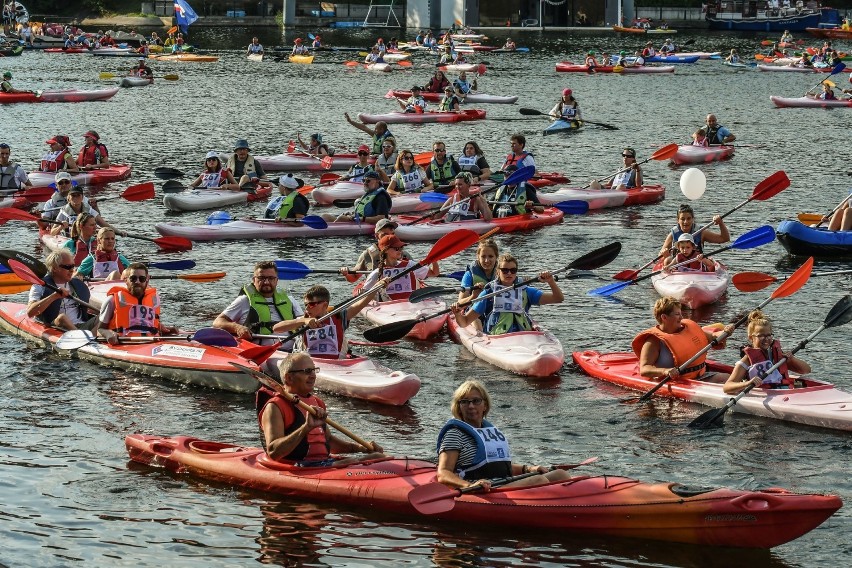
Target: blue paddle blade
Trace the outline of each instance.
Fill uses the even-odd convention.
[[[570,200],[553,204],[550,206],[556,208],[566,214],[575,215],[581,215],[589,211],[589,206],[588,202],[580,200]]]
[[[627,281],[617,282],[606,285],[595,289],[588,292],[590,295],[609,296],[613,295],[623,289],[629,286],[635,282],[634,280],[629,280]]]
[[[838,62],[830,74],[833,75],[842,72],[846,67],[844,63],[842,62]]]
[[[321,217],[317,216],[305,216],[299,221],[309,227],[315,229],[324,229],[328,227],[328,223]]]
[[[234,347],[238,345],[237,340],[228,332],[222,329],[216,328],[203,328],[193,333],[192,338],[193,340],[200,343],[211,346],[221,346]]]
[[[311,269],[305,265],[296,261],[288,260],[276,260],[275,263],[279,279],[284,280],[296,280],[301,279],[312,273]]]
[[[465,273],[465,271],[457,271],[447,274],[440,274],[439,277],[446,278],[454,279],[457,280],[461,280]]]
[[[535,174],[535,166],[527,166],[517,170],[507,177],[506,177],[501,185],[512,186],[530,180]]]
[[[191,269],[196,266],[196,262],[192,260],[177,260],[176,261],[150,262],[145,264],[150,268],[154,268],[166,270],[182,270]]]
[[[0,274],[4,274],[13,272],[9,269],[9,268],[4,265],[0,265]]]
[[[742,250],[755,248],[774,241],[776,236],[774,228],[768,225],[764,225],[746,233],[735,240],[729,247]]]
[[[427,192],[420,194],[419,198],[422,202],[435,203],[443,203],[447,200],[448,196],[437,192]]]
[[[226,211],[215,211],[206,217],[206,224],[211,225],[218,225],[233,221],[233,217]]]

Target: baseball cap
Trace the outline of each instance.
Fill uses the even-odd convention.
[[[396,229],[398,226],[398,224],[390,219],[385,218],[378,221],[375,226],[375,234],[386,228]]]
[[[378,240],[378,246],[380,251],[384,251],[390,248],[397,248],[406,246],[406,243],[401,240],[395,235],[387,235]]]
[[[12,74],[10,71],[6,71],[3,73],[3,77],[6,78],[12,78]]]
[[[82,186],[78,185],[73,185],[72,183],[71,189],[70,187],[69,193],[78,193],[82,194],[83,190]]]
[[[88,131],[84,134],[84,138],[86,137],[90,137],[94,139],[95,141],[99,141],[99,136],[97,132],[92,130],[89,131]]]
[[[61,180],[66,180],[71,181],[72,179],[71,175],[67,172],[61,171],[63,172],[58,172],[55,174],[54,183],[58,183]]]
[[[564,88],[566,89],[563,89],[562,94],[564,96],[572,95],[572,90],[568,88]]]
[[[678,237],[677,241],[678,243],[683,242],[688,242],[694,245],[694,240],[691,234],[689,233],[683,233]]]
[[[412,92],[417,91],[421,91],[421,87],[417,85],[413,85],[411,89]]]
[[[357,150],[359,152],[370,152],[370,147],[365,144],[363,144],[359,146]]]
[[[375,171],[368,171],[370,172],[366,172],[363,176],[363,181],[366,181],[365,182],[369,179],[374,179],[381,180],[381,176]]]
[[[213,158],[220,159],[219,156],[218,152],[211,150],[206,155],[204,160]]]

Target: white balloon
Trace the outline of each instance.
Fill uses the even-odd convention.
[[[682,192],[688,199],[693,200],[699,199],[704,193],[706,189],[706,178],[704,173],[698,168],[690,168],[682,173],[680,180],[680,187]]]

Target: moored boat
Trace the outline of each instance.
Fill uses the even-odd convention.
[[[330,167],[326,168],[322,161],[321,157],[309,155],[305,153],[295,152],[266,156],[254,156],[255,160],[267,171],[315,171],[346,170],[358,162],[357,155],[349,153],[336,154],[332,156]]]
[[[788,98],[776,96],[770,96],[771,101],[777,108],[852,108],[852,99],[844,100],[825,100],[814,97],[802,97]]]
[[[127,179],[131,176],[132,168],[131,164],[114,164],[107,168],[70,173],[72,181],[80,185],[87,186],[100,185],[119,181]],[[36,171],[29,173],[29,180],[36,186],[47,186],[54,183],[55,176],[55,172],[41,172]]]
[[[696,308],[716,302],[726,292],[731,280],[726,267],[720,263],[716,262],[714,271],[710,272],[696,271],[684,271],[678,270],[672,273],[665,272],[652,276],[651,281],[654,288],[660,295],[674,298],[689,308]],[[662,264],[658,264],[654,267],[655,271],[662,269]]]
[[[464,98],[465,103],[492,104],[513,104],[518,101],[518,96],[510,96],[494,95],[483,93],[469,93]],[[386,98],[397,98],[406,99],[411,96],[411,91],[399,90],[392,90],[387,93]],[[433,102],[440,102],[443,96],[443,93],[422,92],[421,94],[426,101]]]
[[[676,165],[711,163],[709,162],[721,161],[729,159],[733,156],[735,149],[733,146],[719,145],[712,145],[707,147],[691,145],[679,145],[677,153],[671,158],[671,162]]]
[[[776,389],[754,388],[730,409],[734,412],[748,414],[838,430],[852,431],[852,393],[847,393],[826,382],[804,377],[797,379],[797,384],[805,385],[790,389]],[[630,389],[647,392],[660,381],[639,376],[637,356],[631,352],[608,353],[604,354],[596,351],[585,351],[573,353],[574,360],[588,375]],[[722,384],[697,380],[672,380],[654,393],[657,397],[675,398],[713,407],[723,407],[732,397],[723,392]],[[708,360],[707,372],[730,373],[734,367]]]
[[[268,199],[272,191],[272,187],[259,187],[252,191],[235,191],[211,189],[195,189],[174,193],[164,193],[163,204],[169,211],[195,211],[209,209],[216,209],[227,206]]]
[[[447,308],[445,302],[433,299],[428,299],[414,304],[405,300],[394,300],[383,302],[373,302],[364,309],[359,315],[364,317],[373,324],[378,326],[405,320],[417,319],[422,316],[427,316]],[[447,313],[443,315],[419,322],[411,329],[405,337],[414,339],[425,340],[439,333],[447,320]]]
[[[447,321],[448,331],[451,337],[462,345],[478,358],[498,367],[520,375],[538,377],[546,377],[554,375],[562,368],[564,361],[563,347],[557,338],[549,332],[538,328],[533,330],[496,335],[487,335],[470,326],[460,327],[452,315]]]
[[[821,9],[818,2],[807,2],[799,7],[794,8],[790,6],[779,8],[777,2],[775,9],[762,8],[757,10],[757,5],[745,0],[716,0],[707,3],[705,10],[705,19],[709,25],[710,29],[719,30],[778,32],[790,31],[792,32],[803,31],[810,27],[817,27],[820,22],[840,22],[837,10],[826,7]]]
[[[830,231],[827,226],[819,227],[809,227],[796,220],[787,220],[781,222],[776,229],[776,236],[781,245],[792,255],[803,256],[812,256],[826,258],[847,258],[852,257],[852,231]]]
[[[521,488],[495,488],[487,493],[473,492],[458,496],[452,509],[432,518],[477,527],[504,526],[527,530],[658,540],[725,547],[771,548],[788,542],[816,528],[842,506],[842,500],[836,495],[798,494],[775,488],[755,491],[727,489],[693,489],[673,482],[651,483],[611,475],[591,477],[582,474],[567,481]],[[261,449],[207,441],[189,437],[164,437],[135,434],[125,437],[125,445],[132,461],[219,482],[283,495],[355,507],[362,512],[372,509],[419,519],[427,518],[408,501],[411,490],[435,481],[436,467],[433,463],[409,458],[375,460],[342,467],[308,468],[271,460]]]
[[[381,114],[375,114],[361,113],[357,116],[361,122],[368,124],[374,124],[381,121],[391,124],[395,124],[412,123],[416,124],[429,123],[453,123],[485,119],[486,115],[486,110],[466,109],[458,112],[449,112],[429,111],[422,113],[393,112]]]
[[[366,223],[346,222],[340,222],[328,223],[328,227],[324,229],[315,229],[299,223],[277,223],[273,220],[259,219],[244,219],[216,225],[184,225],[168,222],[156,224],[155,229],[164,236],[180,236],[195,241],[209,241],[255,239],[279,239],[299,237],[313,238],[364,235],[373,235],[375,225]]]
[[[546,208],[543,213],[535,213],[523,215],[514,215],[502,218],[496,217],[489,221],[480,219],[449,222],[437,221],[423,222],[412,225],[406,224],[417,218],[415,217],[400,216],[398,220],[400,224],[395,231],[396,236],[405,241],[426,241],[437,240],[443,236],[459,228],[471,230],[479,234],[484,234],[495,228],[499,228],[501,233],[506,233],[531,230],[559,223],[564,216],[563,212],[555,208]]]
[[[550,205],[564,201],[580,200],[589,203],[589,210],[626,206],[652,204],[663,200],[665,196],[665,187],[661,185],[648,185],[622,190],[603,188],[599,190],[580,188],[562,188],[552,192],[539,192],[538,197],[540,202],[545,205]]]

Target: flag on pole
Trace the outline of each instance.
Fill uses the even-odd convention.
[[[188,33],[188,26],[195,22],[198,18],[198,16],[186,0],[174,0],[174,12],[177,24],[183,33]]]

